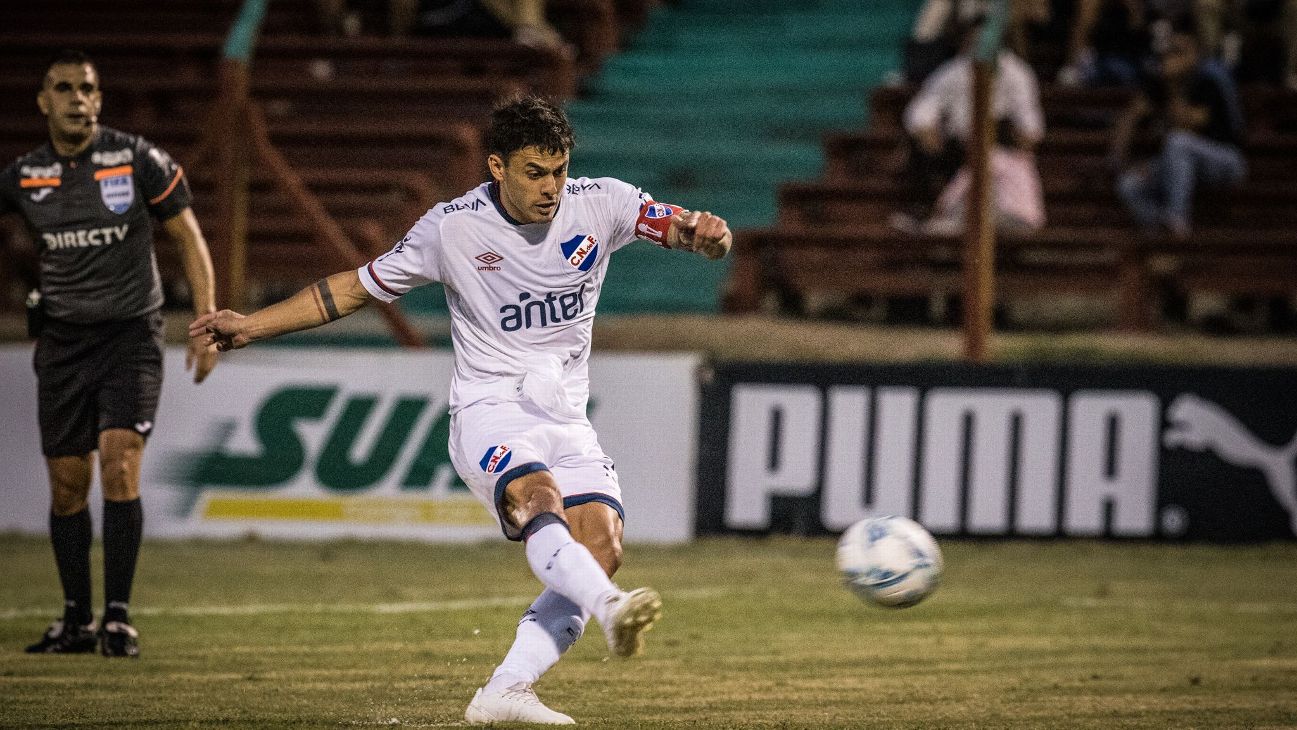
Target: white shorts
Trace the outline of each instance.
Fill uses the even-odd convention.
[[[574,422],[557,417],[525,401],[482,401],[457,411],[451,418],[449,448],[452,464],[472,492],[497,519],[506,537],[512,540],[521,539],[520,528],[503,519],[501,507],[505,488],[512,480],[534,471],[548,469],[558,484],[565,509],[595,501],[613,507],[624,519],[620,488],[612,461],[601,449],[595,431],[588,421]]]

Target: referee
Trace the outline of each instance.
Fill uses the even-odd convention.
[[[142,451],[153,424],[161,386],[163,349],[162,290],[153,247],[153,218],[157,218],[179,248],[196,315],[214,311],[213,269],[206,243],[190,207],[191,196],[181,168],[164,152],[141,138],[98,125],[102,101],[99,75],[88,55],[64,50],[50,61],[36,100],[48,123],[49,141],[0,171],[0,214],[15,212],[24,217],[39,251],[39,303],[33,321],[38,332],[34,360],[38,383],[39,423],[51,490],[50,536],[66,604],[63,613],[27,653],[83,653],[98,650],[105,656],[138,657],[138,633],[130,621],[128,609],[143,525],[139,483]],[[104,500],[103,523],[105,610],[99,626],[92,613],[90,552],[92,528],[88,505],[93,453],[97,451]],[[215,366],[215,349],[191,338],[186,360],[197,384]]]

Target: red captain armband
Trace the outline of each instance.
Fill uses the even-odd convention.
[[[667,237],[673,216],[685,210],[681,206],[659,203],[648,200],[641,205],[639,214],[636,220],[635,233],[636,238],[652,242],[664,248],[670,248],[667,244]]]

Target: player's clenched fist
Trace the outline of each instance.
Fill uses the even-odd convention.
[[[713,260],[723,257],[729,251],[732,240],[732,236],[726,220],[706,211],[685,211],[673,217],[669,242],[671,248],[695,252]]]
[[[217,312],[203,315],[189,324],[189,334],[190,338],[206,337],[205,342],[210,345],[215,345],[219,351],[227,351],[244,347],[251,341],[243,331],[243,321],[245,316],[230,310],[222,310]]]

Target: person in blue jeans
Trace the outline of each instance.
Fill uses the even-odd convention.
[[[1117,122],[1109,163],[1118,171],[1117,194],[1145,232],[1152,234],[1164,231],[1177,238],[1187,238],[1191,233],[1193,195],[1200,188],[1227,188],[1242,184],[1248,170],[1241,150],[1244,128],[1236,87],[1221,63],[1202,56],[1198,41],[1191,29],[1177,29],[1169,38],[1155,74],[1146,81]],[[1127,157],[1137,131],[1142,123],[1151,123],[1162,138],[1157,156],[1130,166]]]

